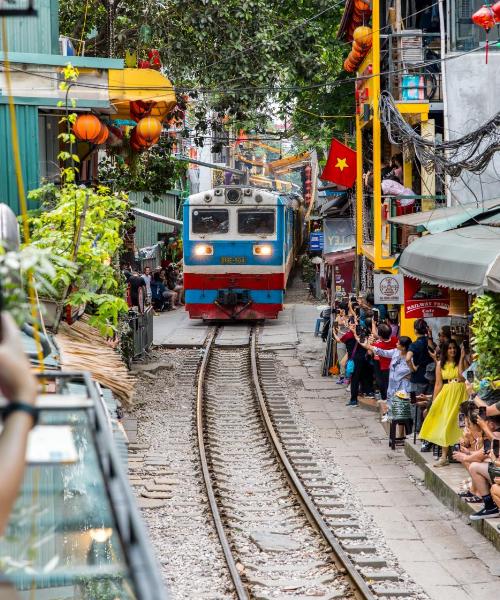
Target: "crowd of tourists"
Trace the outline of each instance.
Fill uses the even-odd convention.
[[[128,285],[129,295],[129,304],[132,306],[141,306],[142,302],[146,305],[152,305],[156,312],[163,312],[169,310],[174,310],[179,307],[184,305],[184,295],[183,278],[181,270],[176,264],[170,264],[165,268],[159,267],[153,270],[147,265],[142,271],[127,264],[123,269],[123,273]]]
[[[442,326],[435,340],[428,323],[423,319],[417,319],[414,324],[414,338],[399,335],[397,322],[389,316],[386,305],[376,305],[372,293],[365,296],[351,296],[348,300],[335,302],[331,315],[326,315],[322,336],[325,342],[330,331],[336,347],[336,367],[339,371],[338,384],[345,385],[349,394],[348,407],[357,407],[361,396],[378,402],[382,413],[382,421],[409,422],[411,427],[418,427],[422,452],[434,452],[434,468],[444,468],[452,462],[460,462],[469,474],[458,493],[465,502],[482,503],[482,507],[470,516],[473,521],[499,516],[500,506],[500,391],[490,390],[486,393],[475,393],[472,383],[475,378],[476,364],[467,339],[460,344],[453,338],[450,326]]]

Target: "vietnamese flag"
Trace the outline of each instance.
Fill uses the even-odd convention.
[[[320,175],[320,179],[329,181],[338,185],[350,188],[354,185],[356,178],[356,152],[347,146],[338,141],[337,139],[333,138],[331,144],[328,157],[327,162],[322,174]]]

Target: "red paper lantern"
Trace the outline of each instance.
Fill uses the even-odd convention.
[[[472,21],[477,25],[483,28],[487,33],[495,24],[495,14],[490,6],[483,5],[481,8],[472,15]]]
[[[140,120],[137,125],[136,128],[138,136],[143,139],[149,144],[153,143],[155,139],[158,140],[162,130],[162,126],[161,122],[157,119],[153,117],[147,117]]]
[[[500,1],[497,1],[491,8],[492,12],[493,11],[495,18],[495,20],[496,24],[500,24]]]
[[[79,140],[84,141],[91,142],[98,137],[101,131],[101,122],[95,115],[89,114],[83,114],[78,116],[72,128],[74,134]]]
[[[486,64],[488,63],[488,52],[489,48],[488,39],[488,33],[491,28],[496,24],[495,14],[492,9],[489,5],[484,5],[472,15],[472,21],[477,25],[483,28],[486,32],[485,60]]]
[[[131,118],[137,122],[143,118],[149,116],[153,107],[155,103],[153,102],[147,102],[140,100],[135,101],[131,101],[129,106],[130,110],[130,114]]]

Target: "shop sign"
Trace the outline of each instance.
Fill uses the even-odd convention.
[[[404,304],[404,280],[403,275],[399,274],[376,273],[374,276],[374,294],[375,304]]]
[[[355,245],[355,239],[353,219],[351,218],[334,218],[330,219],[324,219],[323,223],[324,239],[324,252],[328,253],[347,250],[353,248]]]
[[[323,250],[324,241],[324,237],[323,232],[311,232],[309,239],[309,247],[310,251],[319,251]]]
[[[404,277],[404,294],[405,318],[422,318],[443,317],[448,316],[450,308],[450,297],[448,288],[428,284],[416,279]]]
[[[332,288],[332,292],[336,298],[341,298],[345,297],[352,292],[352,285],[354,266],[354,260],[350,261],[335,263],[333,267]]]

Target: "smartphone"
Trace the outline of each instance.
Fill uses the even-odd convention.
[[[480,406],[478,410],[478,414],[481,419],[486,419],[486,407],[484,406]]]
[[[373,321],[376,323],[378,323],[379,319],[379,313],[378,309],[374,309],[373,314]]]
[[[470,346],[469,341],[468,339],[464,339],[463,344],[462,343],[464,351],[467,353],[470,351]]]
[[[472,370],[468,370],[466,374],[467,381],[471,383],[475,382],[474,381],[474,371]]]
[[[460,428],[464,428],[466,424],[465,421],[465,416],[463,413],[459,413],[458,418],[458,424]]]
[[[356,325],[356,334],[357,336],[361,336],[362,332],[362,328],[360,324]]]
[[[493,452],[496,458],[499,458],[500,452],[500,440],[498,439],[494,439],[492,443],[492,446]]]
[[[412,404],[416,404],[417,400],[417,396],[415,391],[410,391],[410,403]]]
[[[348,323],[350,324],[354,324],[355,322],[355,318],[351,316],[348,319]]]
[[[452,449],[454,453],[455,452],[460,452],[461,448],[460,449],[460,445],[461,444],[458,443],[454,444]]]
[[[485,453],[489,453],[491,449],[491,440],[487,439],[484,439],[483,445],[483,449]]]

